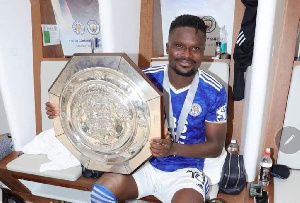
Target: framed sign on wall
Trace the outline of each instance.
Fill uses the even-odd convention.
[[[62,45],[64,56],[70,56],[76,53],[92,53],[92,46],[95,42],[95,47],[97,48],[97,52],[102,52],[102,45],[100,24],[99,9],[99,5],[98,0],[78,0],[74,1],[70,0],[51,0],[57,24],[60,31],[60,37]]]

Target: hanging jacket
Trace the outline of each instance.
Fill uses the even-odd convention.
[[[244,99],[244,95],[245,83],[244,74],[248,66],[252,65],[252,60],[254,44],[255,31],[256,23],[256,19],[258,0],[242,0],[242,3],[246,6],[241,26],[241,28],[236,41],[234,51],[233,57],[234,61],[234,71],[233,94],[233,101],[239,101]]]

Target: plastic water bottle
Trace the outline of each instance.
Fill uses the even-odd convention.
[[[221,50],[221,54],[227,54],[227,31],[225,27],[225,24],[224,26],[220,28],[220,34]]]
[[[220,59],[221,57],[221,42],[216,42],[215,56],[216,58]]]
[[[239,145],[238,145],[236,140],[232,139],[230,144],[228,145],[227,150],[229,153],[234,154],[238,154],[239,152]]]
[[[269,184],[270,180],[270,176],[272,164],[272,160],[270,156],[271,153],[270,148],[266,148],[265,152],[265,156],[262,159],[260,163],[260,169],[258,178],[258,182],[264,186],[267,186]]]

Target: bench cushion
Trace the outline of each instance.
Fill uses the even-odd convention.
[[[46,177],[61,179],[73,181],[77,180],[77,179],[81,176],[82,172],[81,166],[77,166],[66,169],[60,170],[49,170],[42,172],[40,170],[41,164],[46,163],[50,161],[45,154],[36,155],[28,154],[23,154],[17,158],[7,164],[7,169],[13,171],[31,174],[38,175]]]

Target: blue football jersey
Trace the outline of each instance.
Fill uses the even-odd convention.
[[[177,142],[181,144],[191,144],[205,142],[205,122],[227,122],[227,94],[224,86],[208,73],[202,70],[198,70],[199,82],[197,90],[189,113],[182,132]],[[197,158],[192,158],[175,155],[177,156],[159,157],[160,158],[153,157],[150,159],[150,163],[157,168],[164,171],[174,171],[181,168],[192,167],[203,170],[204,158],[201,157]],[[174,121],[175,133],[182,107],[190,86],[177,90],[170,85],[171,90],[170,91]],[[168,65],[163,65],[159,66],[155,66],[142,70],[152,82],[163,92],[163,86],[164,72],[167,71]]]

